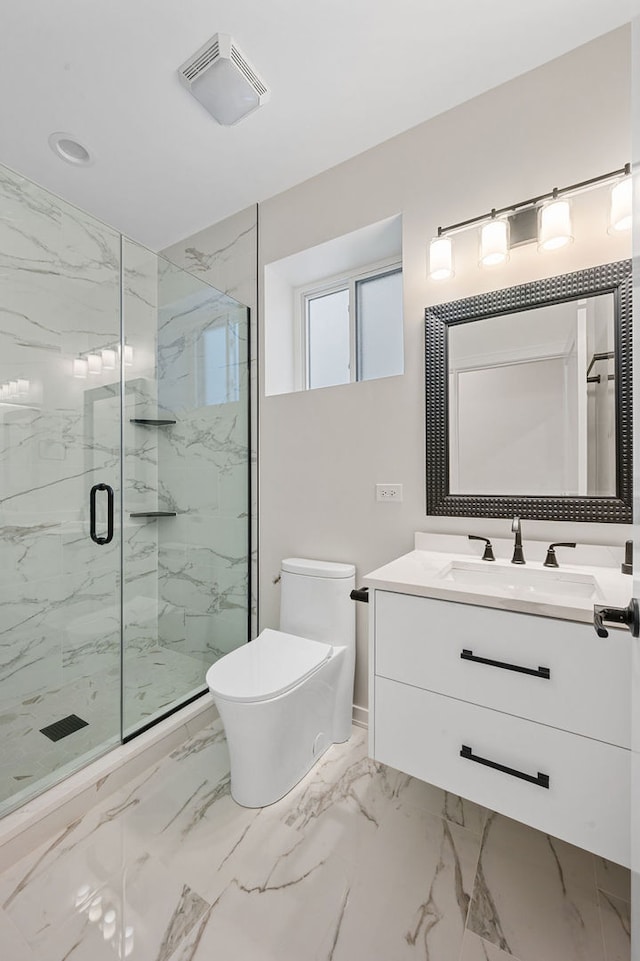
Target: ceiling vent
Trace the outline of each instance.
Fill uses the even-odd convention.
[[[219,33],[214,36],[180,67],[178,71],[181,82],[221,125],[233,125],[267,101],[269,97],[269,90],[234,42],[230,35]]]

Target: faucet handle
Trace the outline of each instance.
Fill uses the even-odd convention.
[[[547,550],[547,555],[545,561],[543,562],[543,566],[558,568],[559,566],[555,552],[556,547],[576,548],[576,543],[570,542],[559,542],[550,544]]]
[[[468,535],[468,539],[471,540],[483,541],[485,544],[484,552],[482,556],[482,560],[487,561],[495,561],[495,558],[490,540],[487,538],[475,535]]]

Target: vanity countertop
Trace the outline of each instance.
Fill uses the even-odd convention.
[[[633,577],[620,572],[620,568],[609,562],[608,548],[593,548],[591,554],[594,559],[607,562],[601,565],[592,563],[562,564],[558,570],[544,567],[540,555],[541,549],[525,542],[525,557],[529,546],[532,557],[525,565],[511,565],[509,558],[499,557],[494,562],[481,562],[476,549],[467,549],[467,540],[457,536],[448,539],[457,550],[425,549],[422,544],[431,540],[435,547],[443,538],[416,535],[416,549],[367,574],[362,580],[370,588],[587,623],[593,622],[593,603],[626,608],[633,593]],[[551,587],[548,593],[545,587],[547,581]],[[454,579],[457,573],[461,576],[459,582]],[[595,583],[593,593],[589,585]]]

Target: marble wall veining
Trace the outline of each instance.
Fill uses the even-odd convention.
[[[176,423],[159,434],[159,506],[178,515],[159,527],[160,638],[163,645],[199,659],[204,673],[217,657],[247,641],[248,607],[248,424],[247,311],[230,298],[169,266],[161,278],[158,335],[159,411],[176,419]]]
[[[258,537],[257,513],[258,507],[257,434],[258,415],[257,352],[257,262],[258,205],[250,207],[179,242],[164,250],[163,256],[248,307],[250,315],[250,356],[251,482],[251,633],[252,638],[258,633],[257,594],[258,588],[257,565]]]
[[[101,480],[119,490],[119,399],[100,376],[73,377],[72,359],[117,344],[120,332],[120,237],[114,231],[3,167],[0,172],[0,385],[12,382],[22,390],[0,391],[0,684],[4,705],[58,688],[68,679],[93,669],[91,662],[95,657],[101,669],[111,669],[119,656],[119,538],[99,550],[89,538],[89,489]],[[98,608],[106,612],[97,642],[86,628]],[[102,390],[105,401],[98,416],[91,403],[92,391]]]
[[[0,168],[0,726],[11,748],[0,755],[0,802],[10,807],[72,771],[121,738],[121,699],[125,735],[204,688],[206,668],[222,653],[247,640],[248,462],[247,311],[229,297],[10,171]],[[114,492],[114,537],[101,547],[90,538],[89,493],[94,484],[109,484]],[[74,712],[87,723],[82,731],[53,745],[40,729]],[[106,495],[97,495],[97,533],[106,532]],[[176,518],[135,517],[140,512],[176,511]],[[178,421],[168,427],[134,422],[165,417]],[[89,354],[97,369],[86,366]]]

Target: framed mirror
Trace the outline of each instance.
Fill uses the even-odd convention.
[[[427,515],[534,518],[543,520],[632,523],[632,400],[631,311],[632,269],[630,259],[426,308],[426,468]]]

